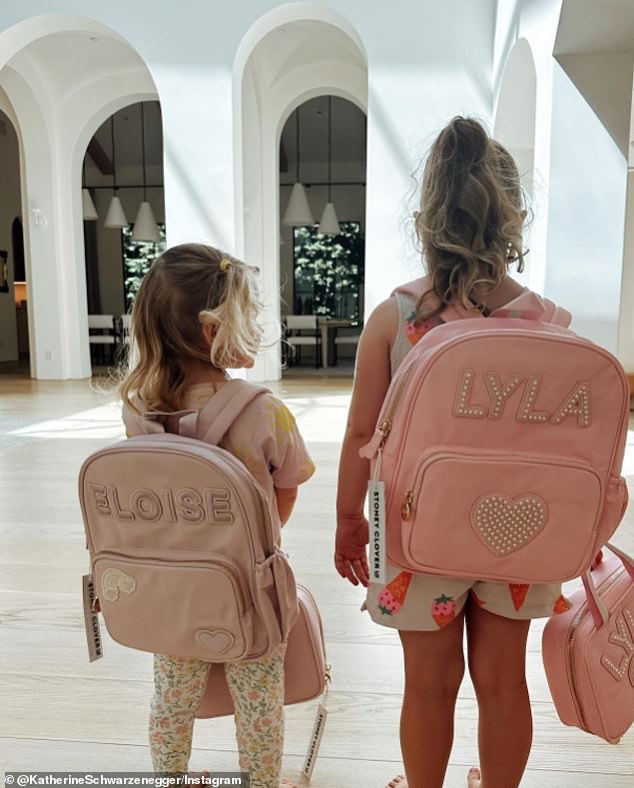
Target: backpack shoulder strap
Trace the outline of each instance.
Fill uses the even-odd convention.
[[[568,327],[572,319],[571,313],[559,306],[549,299],[545,298],[526,288],[523,292],[502,307],[492,312],[490,317],[512,317],[538,321],[558,325],[562,327]]]
[[[491,317],[517,317],[527,319],[531,319],[566,327],[570,325],[572,318],[572,314],[549,299],[541,296],[525,287],[523,292],[507,304],[491,313]],[[467,310],[458,301],[454,300],[445,307],[441,314],[442,319],[447,322],[464,318],[473,318],[484,317],[476,310]],[[431,277],[425,276],[402,285],[396,288],[392,293],[405,293],[417,299],[425,292],[431,289]],[[430,293],[429,297],[430,301],[437,300],[436,294]]]
[[[392,291],[392,294],[403,293],[412,296],[418,300],[424,293],[429,291],[428,297],[430,305],[438,303],[438,298],[431,290],[431,278],[427,275],[399,286]],[[467,310],[458,300],[454,300],[445,306],[439,316],[443,321],[447,322],[467,318],[473,318],[484,317],[476,310]]]
[[[124,422],[130,435],[170,433],[201,440],[214,445],[218,445],[230,427],[248,405],[257,397],[270,391],[267,387],[256,385],[241,379],[234,379],[222,385],[200,410],[191,409],[171,412],[153,411],[144,412],[138,415],[125,408],[123,414]]]
[[[254,384],[242,379],[233,379],[220,386],[218,390],[198,412],[194,425],[193,434],[186,435],[215,445],[219,444],[222,439],[232,425],[249,404],[260,395],[271,392],[268,388]],[[189,431],[193,422],[190,417],[183,426]],[[181,428],[180,434],[186,434]]]

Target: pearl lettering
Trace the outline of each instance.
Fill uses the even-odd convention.
[[[503,381],[499,373],[494,371],[483,372],[483,379],[488,397],[488,404],[472,402],[476,371],[463,369],[458,380],[454,402],[453,413],[454,417],[499,420],[504,416],[507,403],[513,396],[516,391],[523,391],[514,417],[517,421],[534,424],[547,423],[558,425],[572,418],[578,427],[589,427],[591,423],[591,398],[590,383],[586,381],[578,381],[555,407],[550,410],[535,408],[541,386],[541,380],[533,376],[527,377],[519,373],[512,374]]]

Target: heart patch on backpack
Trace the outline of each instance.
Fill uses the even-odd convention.
[[[473,507],[471,515],[472,526],[480,540],[494,555],[502,557],[522,548],[536,538],[546,525],[548,510],[546,502],[538,496],[531,494],[520,496],[514,499],[502,494],[484,496]]]
[[[234,642],[234,636],[229,632],[223,629],[211,630],[200,630],[196,632],[195,638],[199,645],[208,650],[221,654],[232,646]]]

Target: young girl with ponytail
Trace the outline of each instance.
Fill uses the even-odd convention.
[[[410,573],[388,563],[386,585],[370,583],[367,560],[368,524],[363,512],[370,463],[359,456],[359,450],[371,440],[390,380],[412,346],[427,332],[443,322],[443,311],[451,302],[461,304],[466,315],[491,315],[504,308],[506,315],[523,316],[536,309],[552,314],[556,307],[508,276],[513,264],[521,273],[524,262],[522,232],[525,216],[518,172],[511,155],[475,120],[456,116],[443,130],[432,145],[424,170],[419,212],[414,217],[428,275],[401,287],[375,309],[366,324],[359,344],[354,386],[339,470],[335,567],[342,577],[369,587],[365,607],[375,623],[398,629],[404,653],[405,687],[401,715],[400,736],[405,772],[389,782],[389,788],[442,788],[453,740],[455,703],[465,668],[463,640],[466,629],[467,662],[479,706],[478,740],[480,764],[469,771],[468,788],[517,788],[524,772],[532,740],[531,710],[525,675],[526,644],[531,618],[550,616],[569,607],[558,584],[521,586]],[[561,309],[560,322],[567,322],[571,316]]]

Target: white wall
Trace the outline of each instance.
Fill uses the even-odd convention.
[[[555,64],[553,101],[548,251],[546,293],[573,312],[575,330],[614,352],[617,348],[617,334],[622,270],[627,164],[616,143],[561,67]]]
[[[552,54],[558,26],[561,0],[508,0],[497,4],[497,12],[494,51],[493,80],[496,112],[507,113],[502,103],[510,100],[511,111],[515,103],[505,90],[505,80],[509,75],[516,89],[515,101],[520,103],[522,117],[531,119],[533,131],[532,143],[524,153],[521,148],[527,145],[530,134],[523,138],[517,126],[513,126],[510,143],[512,148],[519,136],[519,166],[532,161],[533,171],[530,180],[530,205],[532,217],[526,238],[530,248],[527,264],[526,284],[538,292],[546,295],[547,269],[552,263],[547,255],[550,190],[549,186],[551,151],[553,60]],[[512,56],[519,41],[524,50],[519,62]],[[529,54],[534,74],[534,86],[527,76]],[[507,116],[506,129],[511,125]],[[522,70],[513,74],[517,66]],[[530,83],[530,90],[525,89]]]
[[[103,76],[90,84],[66,85],[66,91],[42,91],[31,111],[22,103],[24,121],[46,108],[52,118],[67,109],[55,137],[43,134],[24,148],[59,183],[42,188],[26,174],[29,201],[42,195],[51,207],[48,228],[38,235],[30,226],[33,246],[43,258],[36,266],[49,299],[34,297],[44,316],[39,336],[53,336],[52,361],[38,350],[35,374],[48,377],[86,374],[87,347],[72,343],[81,323],[62,332],[55,328],[60,316],[81,312],[82,274],[66,271],[82,252],[76,234],[77,221],[64,215],[79,208],[68,192],[76,187],[80,173],[76,155],[65,152],[61,129],[70,138],[85,143],[100,121],[98,104],[108,111],[141,98],[160,98],[164,121],[167,241],[202,240],[248,256],[263,267],[267,296],[277,298],[279,204],[267,185],[277,172],[277,146],[281,125],[299,101],[360,78],[352,75],[353,63],[367,63],[368,153],[367,165],[366,304],[369,311],[397,282],[420,274],[420,259],[408,229],[408,215],[417,203],[417,185],[410,178],[437,132],[455,113],[477,115],[490,125],[507,58],[515,41],[526,38],[535,64],[535,218],[531,241],[535,288],[553,297],[583,302],[579,317],[595,336],[614,346],[616,315],[588,313],[590,300],[613,311],[620,278],[613,268],[623,214],[620,206],[605,219],[612,233],[602,252],[610,267],[595,299],[588,298],[588,285],[576,281],[567,291],[563,285],[572,275],[566,220],[559,202],[550,210],[549,199],[561,200],[562,183],[571,176],[567,189],[578,195],[598,175],[583,168],[588,159],[574,145],[566,152],[560,130],[568,127],[570,112],[592,128],[592,118],[561,83],[553,91],[553,48],[561,0],[461,0],[406,2],[389,5],[352,0],[278,4],[272,0],[251,0],[230,4],[214,0],[193,0],[185,5],[175,3],[64,0],[65,13],[85,15],[110,28],[115,46],[135,52],[147,68],[143,87],[137,75],[119,73],[114,83]],[[240,46],[248,39],[251,50],[270,28],[260,24],[269,12],[280,26],[287,20],[308,25],[316,20],[338,26],[362,55],[343,70],[333,60],[332,67],[306,68],[300,56],[311,53],[310,46],[285,63],[272,104],[260,104],[253,94],[241,105],[249,80],[266,78],[266,73],[246,76],[244,85],[236,83],[238,54],[249,59]],[[9,25],[31,16],[59,11],[59,0],[32,0],[27,4],[14,1],[0,5],[0,59],[31,41],[33,22],[6,35]],[[619,183],[613,151],[597,129],[600,154],[608,169],[599,190],[623,202],[624,176]],[[241,130],[266,116],[264,135],[241,158]],[[69,97],[92,90],[92,108],[88,113]],[[60,65],[56,75],[70,79],[95,77]],[[552,149],[567,154],[551,168],[551,127],[555,128]],[[252,212],[254,195],[268,206],[265,212]],[[592,223],[585,221],[577,236],[590,235]],[[580,167],[577,174],[564,171],[565,161]],[[44,255],[56,257],[47,276]],[[264,161],[255,176],[248,174],[259,158]],[[74,168],[71,180],[63,176],[70,160]],[[63,281],[69,293],[54,293]],[[275,374],[270,365],[257,374]],[[20,78],[28,78],[26,58]],[[548,231],[549,219],[558,223]]]
[[[368,55],[368,126],[366,238],[366,313],[390,294],[391,289],[401,282],[422,275],[421,260],[411,232],[411,213],[418,207],[418,191],[422,160],[437,133],[456,114],[476,115],[490,125],[493,98],[491,82],[495,3],[477,2],[394,3],[378,12],[366,14],[356,22]],[[399,34],[386,34],[387,25]]]
[[[621,309],[618,330],[618,356],[625,368],[630,373],[634,372],[634,169],[629,168],[627,179],[627,191],[624,244],[623,269],[621,288]]]

